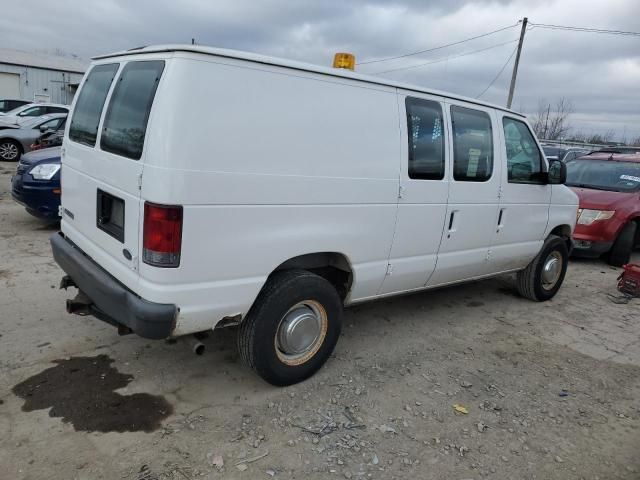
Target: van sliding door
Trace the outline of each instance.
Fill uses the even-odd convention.
[[[498,212],[501,166],[495,157],[495,151],[498,147],[500,139],[495,120],[495,113],[492,109],[451,100],[447,104],[446,112],[452,132],[449,144],[453,154],[453,162],[450,178],[449,198],[442,242],[439,250],[436,269],[428,284],[434,286],[482,276],[491,273],[489,257],[491,244],[494,238]]]

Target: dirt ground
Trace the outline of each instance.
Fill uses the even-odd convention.
[[[572,261],[563,287],[552,302],[537,304],[517,297],[509,277],[377,302],[346,311],[344,332],[333,357],[315,377],[292,388],[268,386],[238,361],[231,329],[217,332],[205,341],[207,353],[196,357],[185,342],[149,341],[132,336],[119,337],[115,329],[92,318],[66,315],[63,302],[74,294],[57,289],[62,273],[52,260],[47,238],[56,230],[31,217],[9,197],[9,178],[16,165],[0,163],[0,462],[0,479],[284,479],[352,478],[357,479],[640,479],[640,300],[615,305],[606,294],[614,293],[618,271],[599,261]]]

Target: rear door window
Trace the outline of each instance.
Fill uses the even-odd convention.
[[[164,61],[137,61],[128,63],[123,69],[114,89],[104,122],[101,140],[101,148],[106,151],[136,160],[141,158],[148,119],[158,84],[165,65]]]
[[[108,91],[119,66],[119,64],[106,64],[93,67],[84,83],[75,106],[70,126],[69,135],[70,140],[93,147],[95,144],[99,126],[100,118]]]

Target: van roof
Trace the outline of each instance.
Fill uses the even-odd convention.
[[[331,68],[322,66],[242,51],[194,45],[170,44],[172,45],[164,45],[148,46],[92,57],[96,60],[131,55],[138,55],[142,53],[173,52],[184,52],[244,60],[263,64],[272,65],[337,77],[346,78],[363,82],[387,86],[454,99],[501,110],[523,117],[523,114],[498,105],[463,96],[386,79],[379,77],[357,73],[344,69]]]

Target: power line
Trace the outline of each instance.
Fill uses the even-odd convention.
[[[416,55],[430,52],[461,44],[470,41],[488,36],[517,26],[521,22],[517,22],[517,23],[489,32],[452,43],[418,51],[413,52],[391,57],[388,57],[380,59],[365,61],[356,64],[360,65],[383,62]]]
[[[509,56],[504,64],[497,74],[485,89],[477,96],[475,97],[478,99],[482,97],[497,80],[501,75],[513,57],[517,50],[517,46]]]
[[[532,28],[537,28],[572,31],[590,33],[607,34],[629,36],[640,36],[640,32],[628,31],[614,30],[593,28],[589,27],[580,27],[546,24],[531,23]]]
[[[401,67],[383,71],[375,72],[372,74],[381,74],[404,70],[412,69],[443,62],[474,54],[479,53],[512,43],[518,42],[518,39],[514,39],[506,42],[504,42],[480,49],[463,53],[455,56],[447,57],[432,61],[405,67]]]

